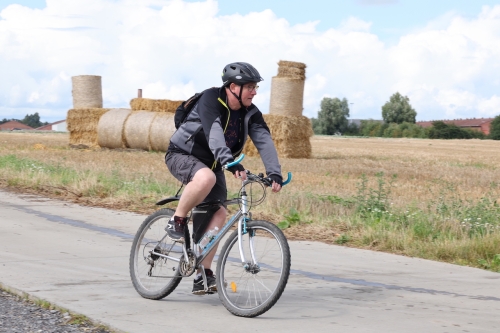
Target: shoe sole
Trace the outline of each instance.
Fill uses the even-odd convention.
[[[209,289],[207,291],[203,290],[192,291],[192,294],[195,295],[199,295],[199,296],[207,294],[212,294],[217,293],[217,289],[216,286],[211,286],[213,287],[209,287]]]

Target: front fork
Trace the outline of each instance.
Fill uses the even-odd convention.
[[[259,266],[255,254],[253,240],[254,232],[253,230],[247,231],[247,221],[249,221],[249,217],[247,195],[245,189],[243,188],[241,196],[241,200],[242,204],[241,207],[242,215],[238,222],[238,243],[240,254],[241,261],[244,268],[248,271],[255,274],[259,271]],[[243,235],[248,234],[249,240],[249,245],[251,257],[251,262],[247,262],[245,256],[243,248]]]

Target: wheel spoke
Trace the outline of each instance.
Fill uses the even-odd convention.
[[[178,270],[178,261],[165,258],[153,253],[154,252],[174,258],[181,258],[181,247],[167,237],[165,237],[165,227],[173,212],[167,209],[161,209],[150,216],[143,222],[136,235],[132,247],[130,261],[130,272],[133,284],[138,293],[145,298],[158,299],[163,298],[173,291],[180,281]]]

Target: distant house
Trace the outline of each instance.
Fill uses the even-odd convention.
[[[66,120],[61,120],[56,122],[36,128],[36,130],[49,131],[54,131],[67,132],[67,125]]]
[[[33,130],[33,128],[17,121],[8,121],[8,122],[1,124],[0,125],[0,131],[4,131],[23,130]]]
[[[444,120],[440,120],[447,124],[453,124],[461,128],[470,129],[480,131],[486,135],[489,135],[490,131],[490,125],[494,118],[473,118],[469,119],[464,119]],[[420,121],[415,123],[424,128],[431,127],[434,121]]]

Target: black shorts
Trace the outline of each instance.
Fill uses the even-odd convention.
[[[166,165],[173,176],[184,184],[188,184],[193,178],[197,171],[204,168],[208,168],[205,164],[195,157],[191,155],[174,152],[168,152],[165,158]],[[227,198],[227,193],[226,182],[223,170],[220,169],[214,172],[216,179],[216,183],[204,201],[209,201],[220,200],[221,204],[225,202]]]

